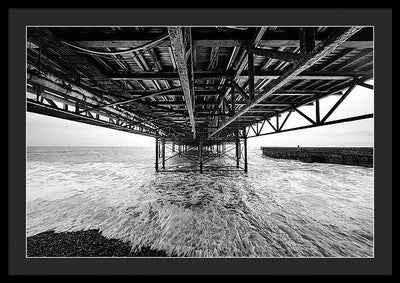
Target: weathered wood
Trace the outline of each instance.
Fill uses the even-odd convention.
[[[362,29],[362,27],[349,27],[351,28],[339,29],[334,34],[330,36],[319,46],[315,48],[313,52],[305,54],[300,61],[293,66],[288,70],[279,78],[275,80],[259,95],[255,98],[254,102],[243,108],[211,134],[210,136],[214,135],[247,112],[249,110],[266,98],[278,90],[283,86],[290,81],[299,74],[310,67],[316,62],[327,55],[334,50],[344,42],[350,37]]]

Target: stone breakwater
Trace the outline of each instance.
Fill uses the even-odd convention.
[[[298,160],[304,162],[311,163],[315,162],[320,163],[325,163],[349,165],[369,167],[373,167],[373,147],[261,147],[264,155],[274,158]]]

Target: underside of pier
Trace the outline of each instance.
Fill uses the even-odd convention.
[[[27,27],[27,111],[152,137],[156,138],[156,158],[155,167],[157,171],[166,171],[165,161],[176,156],[182,156],[196,161],[201,173],[207,161],[227,155],[232,145],[236,162],[235,168],[247,171],[247,138],[264,135],[364,119],[373,117],[373,113],[336,120],[329,119],[336,109],[357,86],[373,89],[372,85],[366,82],[373,80],[373,28],[353,26],[345,27],[288,27],[274,26],[252,27],[222,26],[214,27],[140,27],[132,26],[110,27],[44,27]],[[320,100],[331,95],[337,96],[338,100],[324,116],[320,115]],[[289,128],[284,126],[294,111],[299,114],[309,123],[304,126]],[[315,107],[315,119],[308,116],[298,108],[307,105]],[[171,149],[172,156],[165,158],[166,147]],[[263,133],[264,125],[269,125],[272,131]]]

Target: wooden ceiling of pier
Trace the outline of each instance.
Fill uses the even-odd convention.
[[[148,120],[147,124],[154,128],[173,128],[171,135],[191,135],[195,126],[197,137],[206,137],[227,120],[249,104],[248,99],[252,94],[256,97],[272,83],[290,69],[307,46],[300,46],[300,27],[192,27],[172,35],[173,30],[166,27],[27,27],[27,58],[29,71],[35,69],[53,74],[61,79],[75,84],[100,96],[124,111],[133,113]],[[368,75],[373,75],[373,27],[366,27],[357,32],[335,49],[280,87],[253,108],[233,121],[219,135],[223,137],[232,134],[235,130],[251,124],[256,120],[268,118],[293,107],[308,103],[312,97],[327,95],[346,89],[353,80]],[[316,47],[338,28],[332,27],[312,27]],[[249,79],[248,60],[249,47],[253,49],[254,83]],[[118,105],[118,101],[132,101]],[[134,49],[142,45],[143,49]],[[193,99],[188,103],[191,94]]]

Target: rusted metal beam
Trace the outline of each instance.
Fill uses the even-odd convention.
[[[310,67],[322,58],[329,54],[349,38],[363,28],[361,27],[352,27],[348,28],[342,28],[336,29],[334,33],[329,36],[324,42],[315,48],[312,52],[302,55],[302,59],[295,64],[280,77],[267,86],[262,93],[258,95],[252,103],[243,108],[212,133],[210,136],[212,136],[219,132],[228,125],[233,122],[247,112],[256,105],[271,95],[294,78],[299,74]]]
[[[196,123],[194,113],[194,82],[193,71],[189,69],[186,55],[186,51],[191,47],[191,39],[187,40],[188,35],[190,38],[189,28],[173,27],[168,27],[168,32],[170,36],[170,40],[173,53],[177,67],[181,84],[183,91],[186,104],[187,110],[188,111],[194,139],[196,138]]]

